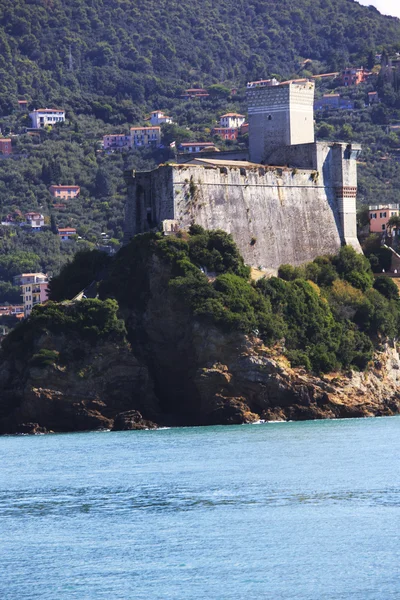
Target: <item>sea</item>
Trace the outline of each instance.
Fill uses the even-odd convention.
[[[196,427],[124,432],[96,432],[34,436],[6,436],[0,438],[0,600],[168,600],[400,600],[400,417],[380,418],[259,424],[235,426]]]

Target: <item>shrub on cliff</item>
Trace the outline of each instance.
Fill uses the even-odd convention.
[[[50,301],[44,305],[39,305],[34,308],[29,318],[21,323],[3,340],[2,347],[5,352],[10,355],[25,355],[32,351],[36,340],[44,333],[50,332],[56,335],[63,335],[75,344],[81,340],[95,343],[99,340],[108,340],[124,342],[126,330],[124,323],[117,315],[118,305],[115,300],[108,299],[104,301],[96,299],[86,299],[72,304],[58,304]]]

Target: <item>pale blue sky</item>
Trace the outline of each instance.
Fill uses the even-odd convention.
[[[392,15],[400,18],[400,0],[359,0],[359,3],[363,5],[372,5],[376,7],[382,14]]]

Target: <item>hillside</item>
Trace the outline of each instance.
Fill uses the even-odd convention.
[[[396,19],[382,16],[373,8],[366,8],[351,0],[297,0],[237,2],[233,0],[194,0],[189,3],[163,0],[100,0],[94,1],[76,0],[0,0],[0,72],[2,79],[0,94],[0,111],[6,115],[15,107],[18,96],[23,96],[36,105],[52,103],[70,107],[79,112],[125,112],[127,121],[129,112],[135,113],[135,105],[177,95],[187,85],[226,82],[241,86],[247,80],[278,73],[289,77],[307,57],[322,62],[328,69],[335,70],[350,62],[365,63],[369,51],[382,45],[400,43],[400,22]]]
[[[13,156],[0,156],[0,215],[3,221],[11,213],[37,211],[44,215],[47,231],[31,233],[16,227],[0,226],[0,302],[19,302],[19,289],[12,286],[12,277],[22,271],[43,271],[55,275],[78,249],[93,248],[107,236],[113,249],[122,241],[123,210],[126,193],[123,172],[128,169],[149,169],[171,157],[167,149],[141,149],[107,154],[101,150],[102,136],[111,133],[127,133],[131,125],[146,125],[150,109],[158,108],[169,111],[177,125],[163,126],[162,139],[164,146],[184,140],[213,140],[221,147],[238,143],[213,139],[212,129],[220,115],[230,110],[246,114],[245,81],[275,75],[281,79],[340,69],[349,64],[367,64],[385,45],[394,54],[400,47],[400,22],[350,0],[282,2],[273,1],[236,3],[231,0],[195,1],[188,5],[175,2],[112,0],[0,0],[0,126],[2,135],[12,137]],[[323,112],[316,115],[317,139],[353,139],[362,143],[364,150],[359,170],[359,201],[400,200],[400,166],[395,155],[400,145],[398,135],[387,128],[389,123],[400,121],[399,81],[386,81],[381,77],[355,88],[339,90],[358,105],[354,111]],[[26,99],[29,109],[41,106],[60,106],[66,110],[67,123],[41,130],[39,137],[25,134],[31,123],[27,112],[19,110],[17,99]],[[80,197],[69,201],[64,209],[55,209],[48,189],[51,184],[80,185]],[[187,86],[207,86],[211,96],[201,100],[185,100],[179,96]],[[76,228],[76,239],[63,245],[55,234],[57,226]],[[377,88],[383,102],[377,107],[365,107],[366,92]],[[335,89],[337,83],[317,81],[317,96]]]

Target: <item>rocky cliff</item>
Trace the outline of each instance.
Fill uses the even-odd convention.
[[[0,433],[29,433],[99,429],[135,429],[169,425],[238,424],[260,420],[292,420],[390,415],[400,412],[400,359],[395,347],[381,343],[364,372],[348,371],[317,376],[301,368],[292,368],[285,354],[284,340],[267,345],[258,332],[246,333],[238,327],[223,327],[207,316],[196,314],[188,298],[195,293],[202,294],[209,283],[203,273],[200,287],[186,287],[178,295],[172,283],[187,281],[199,271],[190,266],[188,278],[172,277],[174,270],[182,267],[179,240],[165,246],[162,255],[157,244],[165,244],[152,236],[146,243],[133,245],[120,254],[99,293],[105,300],[84,300],[73,303],[51,303],[34,311],[31,318],[5,340],[0,361]],[[166,260],[165,256],[177,251],[179,260]],[[230,261],[235,264],[233,249],[229,246]],[[210,253],[216,258],[215,246]]]

